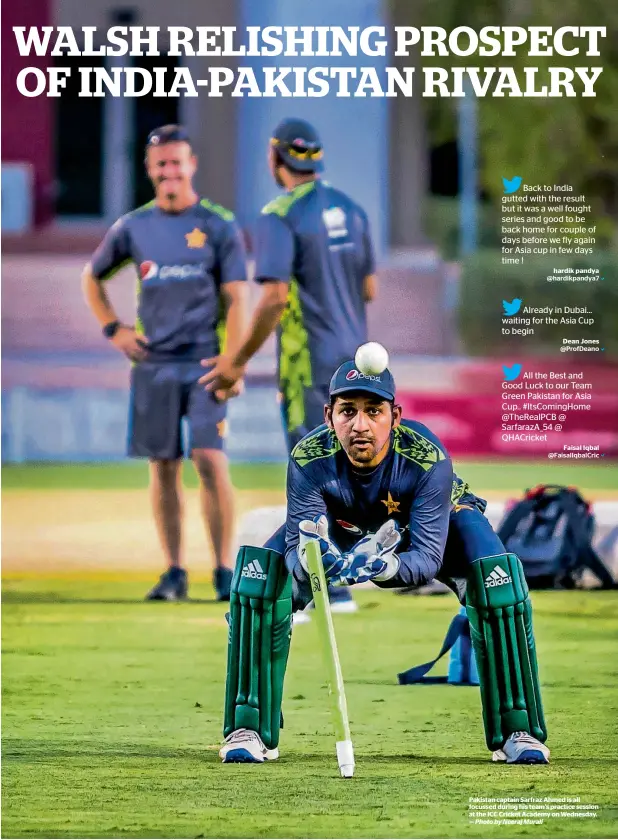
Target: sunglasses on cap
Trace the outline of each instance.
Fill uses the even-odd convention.
[[[192,144],[187,131],[182,126],[176,125],[170,125],[157,128],[150,132],[147,139],[146,148],[173,142],[186,142]]]
[[[284,143],[276,138],[271,138],[271,145],[276,148],[283,148],[290,156],[299,160],[320,160],[323,156],[323,149],[312,144],[310,145],[300,138],[290,143]]]

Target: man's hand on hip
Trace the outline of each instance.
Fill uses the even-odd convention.
[[[147,356],[147,340],[145,336],[139,335],[133,327],[121,325],[110,340],[115,347],[132,361],[143,361]]]

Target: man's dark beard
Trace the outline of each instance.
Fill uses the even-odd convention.
[[[165,200],[171,202],[169,203],[174,203],[178,198],[178,194],[174,191],[175,192],[170,192],[164,191],[164,196]],[[165,191],[165,186],[164,189]]]
[[[372,447],[368,450],[363,450],[359,452],[354,453],[355,460],[360,464],[370,461],[377,455],[377,451],[375,445],[372,441]],[[354,449],[355,444],[350,444],[349,456],[352,457]]]

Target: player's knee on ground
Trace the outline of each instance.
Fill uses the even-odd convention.
[[[483,717],[487,746],[492,750],[500,749],[510,734],[517,731],[525,731],[544,742],[547,736],[543,713],[532,624],[531,604],[521,562],[515,554],[501,554],[480,559],[469,566],[466,605],[479,676],[483,709]]]
[[[224,717],[224,738],[237,729],[246,728],[257,732],[268,749],[278,747],[283,686],[290,644],[292,611],[292,581],[280,552],[263,548],[243,546],[239,550],[231,588],[228,651],[228,663]]]

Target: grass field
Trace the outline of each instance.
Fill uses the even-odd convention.
[[[338,778],[315,623],[295,628],[286,687],[280,761],[264,766],[222,766],[219,761],[226,644],[225,607],[213,602],[194,491],[188,493],[188,558],[197,567],[192,586],[193,603],[144,604],[144,583],[160,565],[149,513],[144,466],[3,468],[3,579],[2,837],[610,837],[618,835],[618,765],[616,644],[618,640],[618,594],[584,592],[534,594],[535,622],[552,758],[550,767],[507,767],[491,764],[483,739],[478,690],[440,686],[398,687],[396,672],[435,656],[456,606],[455,598],[400,597],[368,588],[358,593],[359,613],[335,618],[357,758],[357,775],[352,781]],[[468,463],[459,470],[480,495],[502,497],[542,480],[577,484],[598,499],[617,497],[615,466],[497,465]],[[599,806],[597,819],[548,818],[542,825],[474,825],[468,818],[469,797],[581,797],[581,804]],[[234,469],[239,511],[282,501],[282,469],[277,467]]]
[[[618,497],[618,472],[615,461],[593,462],[519,461],[513,462],[471,461],[465,460],[455,462],[456,472],[480,495],[486,492],[506,491],[517,494],[526,488],[542,482],[575,485],[586,491],[614,491]],[[66,464],[10,465],[2,467],[2,482],[4,490],[21,489],[138,489],[147,487],[147,469],[144,463],[133,461],[118,463],[84,465]],[[243,490],[279,490],[284,486],[286,469],[283,463],[232,464],[231,471],[235,488]],[[184,477],[187,486],[197,488],[197,480],[192,466],[186,463]]]
[[[108,584],[93,588],[77,581],[47,580],[40,583],[12,581],[5,587],[3,681],[3,837],[615,837],[618,821],[614,781],[618,772],[616,649],[616,595],[584,593],[536,595],[536,624],[553,761],[549,767],[507,767],[492,765],[483,743],[478,692],[473,688],[396,686],[397,671],[434,656],[454,607],[453,599],[419,599],[365,591],[360,593],[361,612],[336,619],[357,758],[357,776],[352,780],[338,779],[315,624],[295,628],[287,684],[281,761],[265,766],[221,766],[216,750],[220,738],[226,635],[223,606],[212,604],[144,604],[137,584]],[[498,827],[469,825],[467,814],[469,796],[570,796],[600,807],[598,819],[550,819],[543,825]]]

